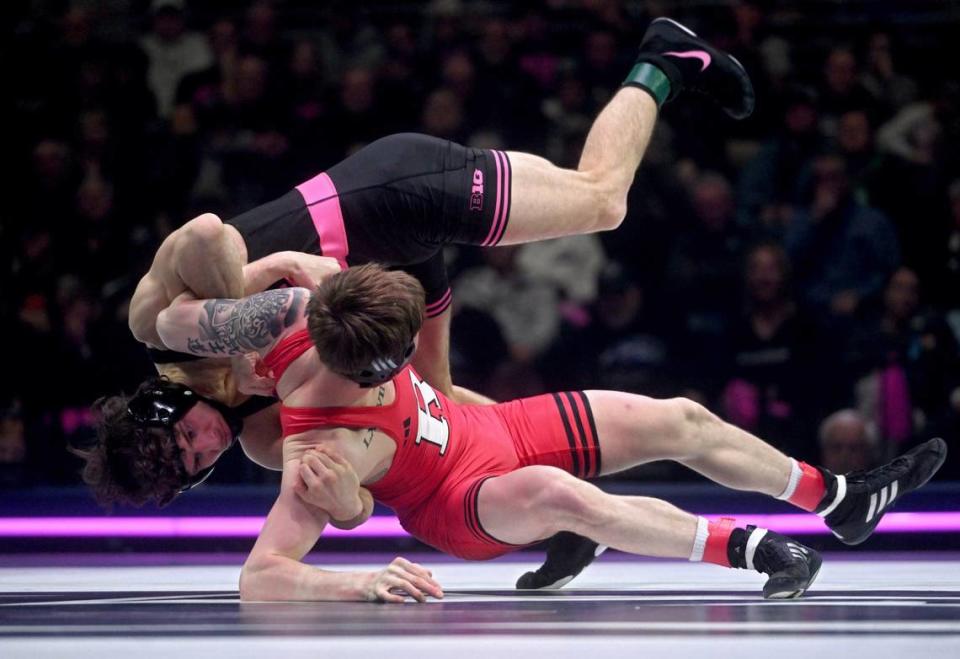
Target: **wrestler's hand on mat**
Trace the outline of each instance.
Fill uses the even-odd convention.
[[[302,456],[299,472],[300,479],[295,486],[295,491],[304,501],[325,511],[335,520],[342,521],[353,519],[363,511],[363,503],[359,496],[359,478],[352,466],[345,458],[332,451],[328,451],[321,446],[309,450]]]
[[[425,602],[428,595],[441,600],[444,595],[441,587],[428,569],[397,556],[384,570],[370,574],[370,580],[365,587],[365,596],[368,601],[378,601],[400,603],[405,602],[405,596],[409,595],[420,602]]]
[[[331,275],[341,271],[340,265],[335,258],[290,251],[292,252],[283,252],[284,277],[295,286],[306,288],[312,291],[318,283]]]
[[[242,355],[237,355],[231,358],[231,365],[237,390],[242,393],[250,395],[274,396],[276,382],[273,378],[267,377],[258,373],[257,367],[261,360],[257,353],[249,353]]]

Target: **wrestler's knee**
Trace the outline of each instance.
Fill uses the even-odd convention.
[[[622,223],[625,218],[627,209],[626,200],[618,193],[610,196],[604,200],[600,208],[600,213],[598,219],[600,230],[607,231],[617,229]]]
[[[713,433],[709,432],[710,427],[721,422],[718,417],[701,404],[687,398],[675,398],[667,401],[672,407],[672,417],[676,426],[676,435],[678,439],[678,458],[695,458],[703,454],[709,446]]]
[[[627,213],[626,191],[601,178],[590,176],[588,182],[594,212],[593,223],[593,229],[599,231],[607,231],[617,229],[622,223]]]

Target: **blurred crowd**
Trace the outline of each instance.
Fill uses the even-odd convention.
[[[227,218],[284,193],[377,137],[400,131],[424,132],[474,146],[529,151],[574,167],[592,120],[629,70],[646,23],[661,14],[682,20],[744,62],[757,88],[757,112],[745,122],[729,122],[705,100],[687,95],[665,108],[629,199],[628,215],[619,231],[518,247],[449,249],[455,308],[452,354],[455,381],[500,400],[568,388],[614,388],[661,397],[689,396],[794,455],[842,471],[870,467],[922,438],[940,433],[954,448],[944,476],[960,478],[960,115],[960,85],[948,65],[958,58],[959,11],[952,2],[790,2],[779,0],[692,2],[594,0],[363,2],[172,0],[14,3],[12,38],[4,41],[6,200],[0,225],[0,307],[10,375],[0,385],[0,486],[78,483],[77,466],[63,448],[90,436],[89,404],[99,395],[131,389],[152,367],[126,328],[127,301],[165,234],[203,211]],[[268,478],[236,453],[217,480],[247,482]],[[634,472],[636,478],[680,478],[679,472],[656,465]]]

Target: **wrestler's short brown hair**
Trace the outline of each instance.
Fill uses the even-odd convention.
[[[315,290],[307,306],[309,332],[322,361],[334,372],[347,376],[367,368],[375,359],[402,355],[422,327],[425,310],[425,295],[421,284],[413,277],[401,271],[389,271],[376,264],[366,264],[343,271],[327,278]]]
[[[179,492],[183,484],[185,471],[173,431],[165,428],[143,426],[135,421],[127,409],[129,397],[118,395],[99,398],[92,406],[96,419],[97,440],[94,445],[84,448],[69,448],[70,452],[85,460],[82,477],[100,504],[109,507],[116,503],[137,506],[150,502],[163,506],[170,502]],[[141,389],[155,385],[156,378],[141,384]]]

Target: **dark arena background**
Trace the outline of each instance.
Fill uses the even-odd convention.
[[[341,656],[392,657],[775,656],[960,657],[960,208],[960,4],[955,0],[421,1],[15,0],[4,5],[2,52],[4,201],[0,224],[0,311],[7,375],[0,384],[0,657]],[[590,125],[630,70],[646,27],[656,16],[674,17],[743,63],[756,89],[756,111],[747,121],[730,121],[704,98],[687,93],[664,106],[628,199],[627,215],[618,230],[492,250],[453,245],[445,253],[453,296],[450,358],[454,382],[501,401],[560,390],[617,389],[661,398],[688,397],[798,459],[842,473],[873,468],[931,437],[943,437],[951,453],[928,486],[903,498],[866,543],[850,548],[835,540],[821,519],[772,498],[722,488],[675,464],[657,462],[594,482],[607,492],[659,497],[711,519],[726,515],[790,535],[825,554],[821,576],[801,600],[763,601],[761,575],[696,563],[637,558],[611,549],[562,590],[514,590],[516,578],[542,562],[542,546],[481,564],[451,559],[412,539],[384,506],[355,531],[326,531],[306,561],[333,570],[376,570],[400,554],[432,569],[447,597],[422,604],[240,602],[239,572],[278,490],[279,472],[262,469],[233,447],[207,482],[164,508],[100,508],[79,478],[83,462],[67,451],[95,440],[92,402],[101,395],[132,391],[154,368],[127,328],[128,302],[164,236],[207,211],[226,219],[281,195],[382,135],[421,132],[474,147],[533,153],[575,169]]]

